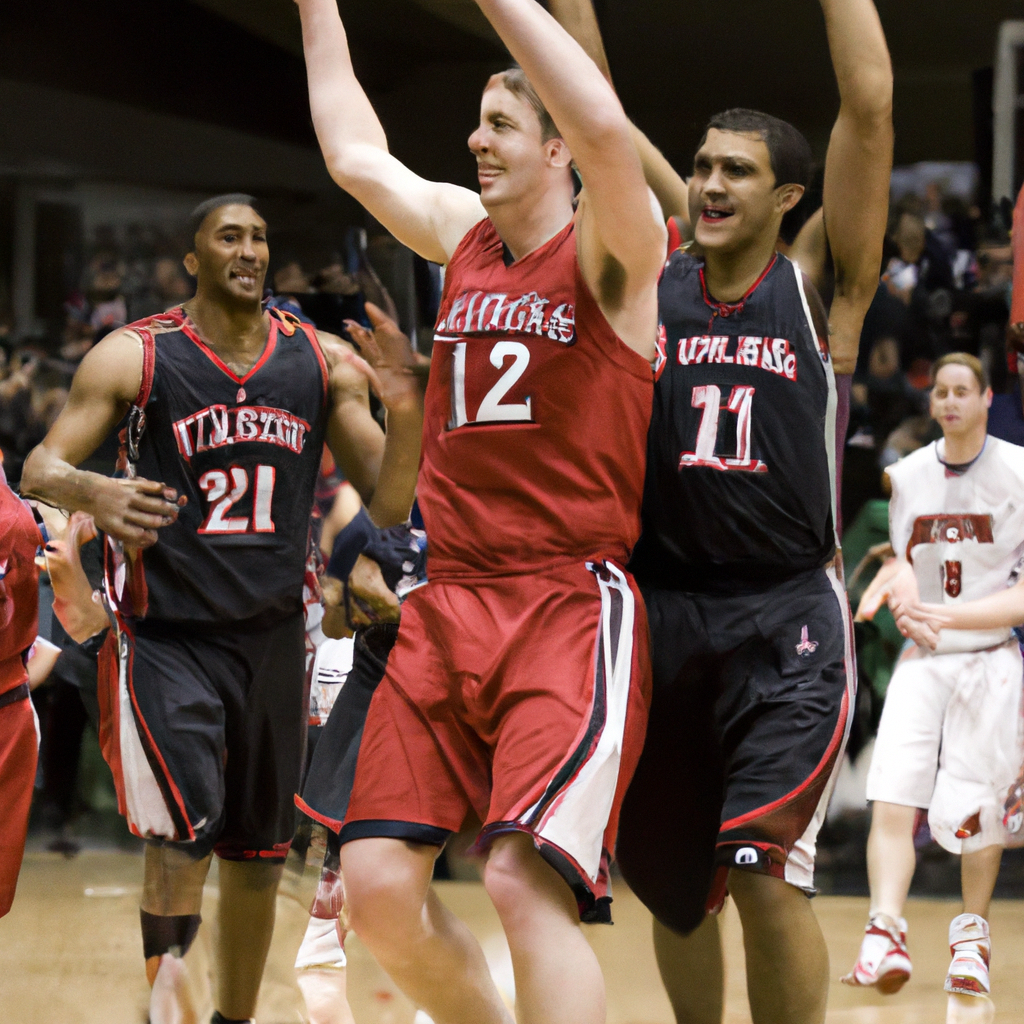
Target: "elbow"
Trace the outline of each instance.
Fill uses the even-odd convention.
[[[20,486],[21,491],[25,496],[40,497],[39,488],[42,482],[42,464],[44,457],[42,445],[37,445],[28,455],[23,465]]]

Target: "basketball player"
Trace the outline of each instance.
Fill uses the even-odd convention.
[[[0,918],[8,913],[13,901],[24,850],[37,763],[37,729],[31,701],[27,658],[37,636],[38,572],[34,558],[44,539],[30,509],[8,486],[0,453]]]
[[[645,593],[651,618],[655,688],[647,744],[624,807],[617,854],[625,877],[656,917],[655,938],[661,972],[679,1022],[718,1022],[722,1015],[721,952],[715,921],[700,922],[732,892],[743,924],[751,1011],[755,1024],[822,1021],[829,977],[826,946],[806,895],[813,893],[814,846],[845,739],[853,685],[848,612],[836,562],[836,447],[846,432],[840,405],[848,398],[863,318],[877,285],[887,210],[892,146],[892,76],[884,37],[872,0],[821,0],[841,102],[826,161],[823,212],[838,279],[828,327],[820,301],[798,268],[776,250],[782,218],[801,198],[810,173],[811,149],[795,128],[763,113],[736,109],[712,118],[696,155],[688,188],[646,140],[639,140],[649,183],[672,213],[684,194],[699,256],[678,250],[670,258],[659,290],[662,322],[644,504],[644,533],[632,564]],[[588,40],[600,41],[589,0],[551,0]]]
[[[619,797],[636,761],[646,713],[644,691],[645,617],[623,563],[636,538],[657,326],[655,283],[664,258],[665,230],[654,210],[621,106],[593,63],[534,0],[478,0],[480,6],[521,67],[489,80],[469,146],[477,162],[480,193],[423,180],[390,156],[383,131],[355,77],[335,0],[299,0],[314,122],[330,173],[404,244],[447,269],[428,389],[418,496],[430,542],[429,583],[408,596],[385,677],[372,697],[340,841],[349,923],[409,997],[440,1024],[509,1021],[479,946],[429,889],[435,855],[473,810],[483,823],[484,881],[509,939],[516,976],[517,1011],[524,1022],[604,1021],[604,989],[599,967],[578,923],[608,916],[604,859],[614,841]],[[576,161],[585,186],[575,211],[570,163]]]
[[[980,362],[973,356],[953,352],[935,363],[930,410],[944,437],[886,469],[892,486],[890,532],[897,559],[863,597],[868,616],[888,594],[900,629],[919,644],[901,658],[888,689],[868,777],[867,796],[874,804],[867,853],[872,910],[858,960],[844,982],[895,993],[911,977],[902,912],[915,866],[913,835],[917,808],[927,808],[931,835],[947,850],[961,855],[963,911],[950,925],[949,940],[953,957],[945,982],[946,992],[981,996],[989,994],[990,941],[987,915],[1005,841],[1003,802],[1021,764],[1021,651],[1010,627],[1024,622],[1020,584],[1006,591],[1019,574],[1024,547],[1024,450],[986,434],[987,414],[993,397]]]
[[[203,885],[214,851],[220,858],[217,1021],[251,1020],[272,930],[276,887],[294,825],[292,798],[298,784],[305,727],[302,591],[311,504],[324,440],[381,525],[405,520],[412,502],[421,423],[419,387],[405,368],[401,334],[378,316],[376,336],[385,352],[377,374],[339,340],[262,310],[260,303],[269,254],[264,221],[248,196],[227,195],[202,203],[191,216],[185,268],[196,278],[196,296],[183,306],[110,335],[89,352],[74,379],[67,407],[24,467],[25,492],[67,509],[89,512],[108,539],[106,595],[116,620],[101,657],[102,740],[131,829],[148,840],[141,918],[153,1024],[162,1024],[173,1009],[183,956],[198,929]],[[74,469],[128,412],[118,480]],[[365,378],[371,378],[388,411],[387,440],[370,414]]]

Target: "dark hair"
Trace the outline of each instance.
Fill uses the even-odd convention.
[[[503,86],[515,95],[529,103],[537,115],[541,127],[542,143],[562,136],[552,118],[522,68],[516,64],[501,73]]]
[[[253,196],[242,193],[230,193],[211,198],[199,204],[191,213],[186,222],[186,236],[187,252],[194,251],[195,238],[207,216],[214,211],[224,206],[231,205],[242,205],[250,207],[259,212],[256,205],[256,200]]]
[[[756,134],[768,147],[771,166],[777,185],[796,184],[806,188],[811,178],[813,158],[810,146],[803,134],[787,122],[762,112],[741,108],[734,108],[715,115],[709,121],[699,145],[704,144],[711,129],[727,132]]]

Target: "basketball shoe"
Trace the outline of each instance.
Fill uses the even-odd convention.
[[[875,914],[869,919],[856,963],[850,973],[841,979],[844,984],[862,987],[874,987],[884,994],[892,994],[898,991],[911,976],[912,967],[906,945],[906,935],[907,925],[904,919],[895,920],[886,914]]]
[[[973,914],[961,914],[950,923],[949,938],[952,961],[947,974],[944,989],[949,993],[978,996],[986,996],[990,993],[989,970],[991,947],[988,924],[984,918]]]

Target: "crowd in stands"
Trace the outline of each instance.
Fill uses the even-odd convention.
[[[1008,211],[996,210],[990,220],[957,196],[944,195],[941,186],[935,184],[893,202],[879,287],[863,329],[844,459],[842,506],[844,560],[853,607],[878,567],[876,548],[888,542],[888,521],[882,469],[941,434],[927,414],[931,363],[949,351],[966,351],[981,357],[997,395],[992,418],[1004,438],[1024,444],[1024,415],[1015,354],[1005,346],[1013,268]],[[0,331],[0,445],[8,478],[16,485],[25,455],[41,440],[65,401],[73,372],[87,351],[112,329],[181,303],[191,295],[191,286],[171,239],[136,228],[117,246],[111,232],[98,232],[78,291],[68,296],[61,336],[12,346]],[[272,267],[267,301],[339,335],[349,318],[367,324],[364,303],[371,300],[398,319],[393,302],[365,257],[365,235],[351,231],[339,255],[314,271],[292,257]],[[43,790],[51,825],[64,825],[74,814],[74,781],[79,745],[64,734],[80,734],[86,718],[57,671],[54,693],[35,698],[44,715]],[[857,623],[861,698],[850,752],[855,755],[872,734],[895,658],[904,641],[885,610],[870,623]]]

